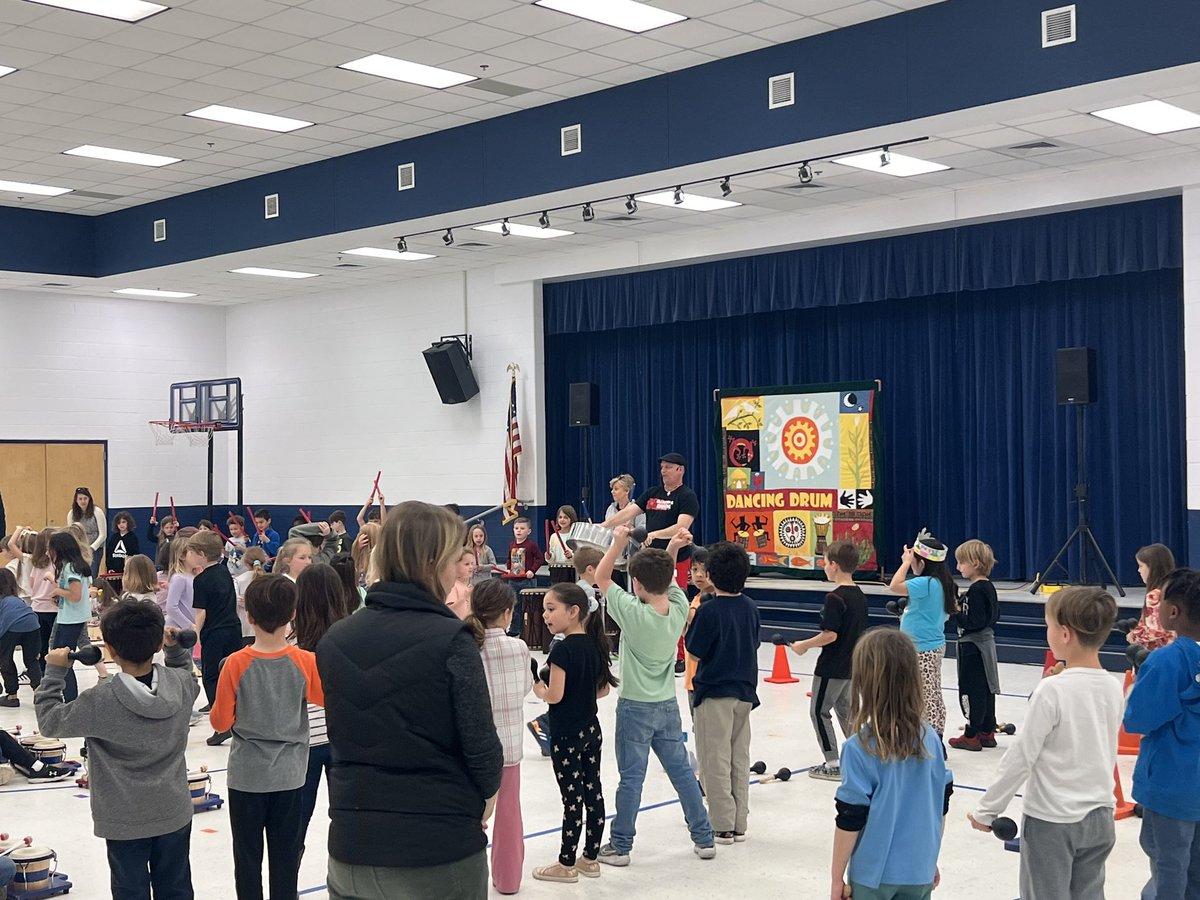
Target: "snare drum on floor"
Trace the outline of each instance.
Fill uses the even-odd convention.
[[[522,636],[528,647],[532,650],[548,650],[551,637],[550,632],[543,619],[543,603],[547,588],[527,588],[520,591],[524,617],[522,632]]]

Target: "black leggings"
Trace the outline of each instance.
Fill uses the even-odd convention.
[[[221,663],[229,656],[242,648],[242,639],[239,628],[223,628],[205,631],[201,639],[201,658],[202,682],[209,704],[215,703]]]
[[[590,860],[597,858],[604,830],[605,809],[600,776],[602,736],[598,722],[594,722],[568,741],[556,736],[551,740],[551,758],[563,803],[563,822],[559,863],[569,867],[575,866],[580,836],[584,837],[584,857]],[[586,832],[583,826],[586,812]]]
[[[40,656],[43,661],[41,663],[43,674],[45,666],[44,658],[50,647],[50,637],[57,618],[57,611],[50,612],[36,612],[39,622],[40,644]]]
[[[25,667],[28,673],[31,688],[36,689],[41,683],[41,669],[38,659],[38,653],[40,646],[40,633],[37,629],[27,632],[7,632],[0,639],[0,676],[2,676],[4,691],[9,695],[16,695],[18,691],[18,674],[14,659],[14,652],[17,647],[21,647]]]
[[[976,737],[981,733],[991,733],[996,730],[995,707],[995,697],[989,685],[982,655],[978,647],[971,643],[960,641],[958,645],[960,706],[968,721],[965,732],[966,737]]]

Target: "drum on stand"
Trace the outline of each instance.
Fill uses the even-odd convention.
[[[573,583],[579,580],[574,565],[561,565],[549,564],[549,577],[551,585],[562,583]]]
[[[536,587],[521,590],[520,594],[524,615],[522,637],[530,650],[548,651],[551,638],[550,632],[543,619],[543,601],[548,589]]]

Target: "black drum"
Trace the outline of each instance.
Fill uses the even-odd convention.
[[[578,580],[578,576],[573,565],[561,565],[549,564],[549,579],[551,585],[562,583],[574,583]]]
[[[530,650],[548,651],[552,636],[544,621],[543,614],[543,601],[548,589],[535,587],[521,590],[520,595],[522,602],[524,619],[522,631],[522,637]]]

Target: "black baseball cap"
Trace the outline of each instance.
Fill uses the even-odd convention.
[[[671,452],[659,457],[658,461],[681,466],[686,466],[686,460],[684,456],[676,452]]]

